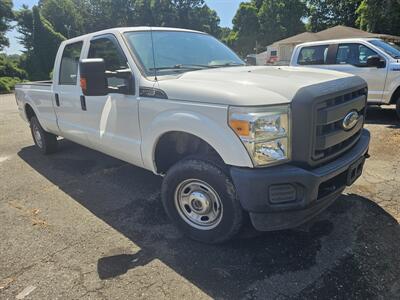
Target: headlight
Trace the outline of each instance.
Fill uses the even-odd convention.
[[[290,136],[289,109],[288,105],[281,106],[259,107],[230,107],[229,112],[229,125],[239,137],[242,141],[251,157],[253,162],[257,166],[262,166],[276,163],[286,161],[290,159]]]

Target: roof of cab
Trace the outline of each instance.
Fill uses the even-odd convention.
[[[178,28],[166,27],[155,27],[143,26],[139,26],[137,27],[120,27],[107,29],[100,31],[94,32],[72,38],[65,41],[63,41],[67,43],[74,42],[82,40],[88,37],[90,37],[107,34],[108,33],[120,33],[136,31],[174,31],[189,32],[206,34],[206,33],[198,31],[187,29]]]
[[[347,43],[364,41],[379,40],[379,38],[348,38],[344,39],[337,39],[318,41],[302,43],[296,46],[297,47],[309,46],[316,45],[320,45],[333,44],[346,42]]]

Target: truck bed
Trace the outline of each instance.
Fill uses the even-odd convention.
[[[15,90],[15,94],[17,103],[21,116],[27,121],[29,121],[25,112],[26,110],[26,106],[29,105],[33,109],[35,114],[40,120],[42,127],[46,130],[50,132],[54,132],[57,128],[56,117],[55,111],[53,105],[54,97],[52,81],[38,81],[34,82],[24,82],[16,85]]]
[[[16,83],[16,88],[23,88],[29,86],[47,86],[51,87],[53,83],[52,80],[47,80],[49,81],[39,81],[25,82],[17,84]]]

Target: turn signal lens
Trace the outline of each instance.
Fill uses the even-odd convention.
[[[245,136],[245,137],[249,136],[250,132],[250,125],[248,121],[238,120],[230,120],[229,123],[231,128],[240,136]]]

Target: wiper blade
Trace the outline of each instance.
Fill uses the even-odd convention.
[[[205,68],[206,68],[210,67],[206,65],[188,64],[176,64],[178,65],[162,67],[150,68],[149,70],[187,70],[197,70]]]
[[[233,62],[229,62],[229,63],[220,64],[212,65],[208,66],[211,68],[227,67],[236,66],[245,66],[245,64],[237,63]]]

